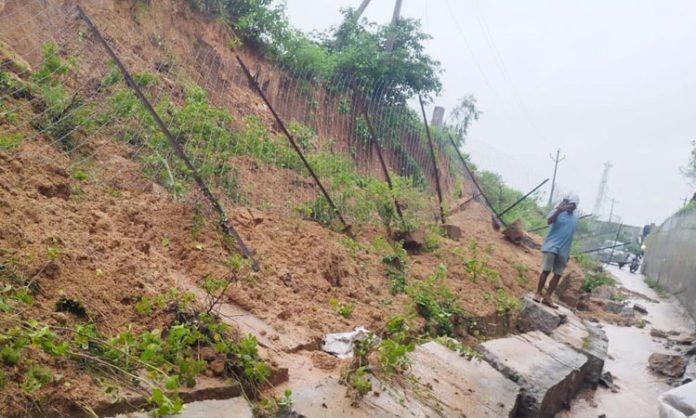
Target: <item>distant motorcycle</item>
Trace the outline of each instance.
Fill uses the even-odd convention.
[[[639,261],[638,257],[634,257],[630,265],[630,273],[634,273],[638,270],[639,266]]]

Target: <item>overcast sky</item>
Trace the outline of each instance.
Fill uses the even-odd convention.
[[[450,110],[464,94],[474,93],[484,114],[472,129],[465,148],[479,166],[499,172],[508,183],[521,190],[528,190],[553,173],[553,164],[548,155],[559,147],[567,159],[560,164],[558,181],[562,190],[579,193],[583,212],[592,212],[605,160],[613,162],[606,194],[617,201],[615,211],[627,223],[637,225],[662,221],[679,208],[691,190],[679,173],[679,167],[687,163],[691,139],[696,139],[696,1],[592,0],[569,2],[554,0],[525,1],[479,0],[404,0],[402,16],[421,19],[424,30],[434,37],[427,45],[429,54],[442,63],[444,91],[435,103]],[[357,7],[361,0],[286,0],[291,23],[303,31],[324,30],[340,22],[339,8],[348,6]],[[391,17],[394,0],[373,0],[365,15],[371,20],[386,24]],[[603,212],[606,218],[610,205],[608,201]]]

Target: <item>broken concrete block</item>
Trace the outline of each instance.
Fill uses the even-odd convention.
[[[522,387],[517,416],[540,417],[550,417],[563,408],[583,386],[582,369],[588,361],[586,356],[555,340],[540,331],[534,331],[528,333],[486,342],[480,345],[480,350],[486,359],[492,366]]]
[[[654,372],[658,374],[670,377],[679,377],[683,375],[686,369],[687,363],[687,358],[677,355],[673,355],[657,353],[652,353],[648,360],[650,369]]]
[[[570,314],[566,323],[562,324],[549,335],[554,339],[567,345],[586,356],[589,360],[582,368],[581,373],[585,382],[594,387],[598,384],[601,377],[608,350],[608,339],[605,332],[601,329],[583,320],[572,314]]]
[[[518,318],[518,328],[521,332],[525,332],[539,330],[547,334],[551,333],[567,319],[567,313],[562,313],[561,310],[556,310],[533,300],[531,295],[526,295],[523,300],[523,306]]]
[[[447,225],[443,225],[443,228],[447,237],[455,241],[459,241],[460,240],[462,235],[462,231],[460,227],[456,226],[457,225],[445,224]]]
[[[426,396],[426,404],[443,416],[495,417],[508,416],[515,416],[520,387],[515,383],[504,376],[484,361],[476,360],[468,360],[451,350],[436,342],[429,342],[417,347],[415,351],[408,356],[412,359],[411,373],[419,379],[419,383],[429,388],[435,396]]]

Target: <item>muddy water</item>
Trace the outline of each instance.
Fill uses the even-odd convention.
[[[664,331],[679,331],[685,334],[694,333],[694,322],[675,298],[662,299],[645,284],[643,276],[613,267],[609,267],[609,271],[617,278],[622,286],[630,290],[644,295],[657,301],[653,302],[637,297],[630,300],[647,308],[648,314],[643,317],[649,322],[643,329],[635,327],[622,327],[606,324],[602,324],[609,340],[608,357],[604,367],[604,371],[610,371],[614,377],[614,381],[620,388],[617,394],[601,387],[595,392],[582,394],[573,403],[570,410],[557,415],[562,418],[575,417],[597,417],[604,413],[608,418],[619,417],[658,417],[658,395],[671,388],[664,380],[652,374],[648,368],[648,358],[653,352],[668,353],[677,353],[664,348],[664,341],[650,337],[650,328],[657,328]]]

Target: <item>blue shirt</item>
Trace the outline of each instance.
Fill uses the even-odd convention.
[[[542,252],[547,252],[556,254],[563,257],[567,260],[569,257],[574,234],[578,218],[573,214],[566,212],[562,212],[558,216],[555,222],[551,224],[550,228],[545,238],[542,248]],[[553,212],[548,215],[550,217]]]

